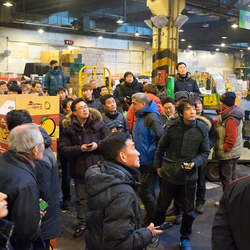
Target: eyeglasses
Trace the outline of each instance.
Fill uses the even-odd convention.
[[[76,111],[80,111],[88,109],[88,106],[83,106],[79,107]]]

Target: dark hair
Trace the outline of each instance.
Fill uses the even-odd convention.
[[[201,103],[202,103],[202,99],[198,96],[192,96],[190,99],[194,101],[194,102],[199,101]]]
[[[32,119],[28,111],[26,110],[10,110],[6,115],[6,119],[7,125],[9,130],[11,130],[17,126],[28,123],[32,123]]]
[[[56,94],[62,91],[66,93],[66,89],[62,87],[57,87],[59,88],[56,88],[55,92]]]
[[[93,89],[90,84],[84,84],[82,87],[82,92],[88,90],[93,90]]]
[[[102,86],[98,89],[100,89],[100,93],[103,88],[107,88],[108,90],[108,87],[106,86]]]
[[[178,106],[177,109],[178,114],[183,116],[184,111],[187,106],[188,103],[190,106],[194,106],[196,109],[196,104],[193,100],[189,99],[185,99],[181,101]]]
[[[183,62],[179,62],[178,64],[177,62],[176,69],[177,70],[178,70],[178,66],[183,64],[187,67],[185,63]]]
[[[150,93],[154,95],[157,95],[158,93],[158,89],[156,85],[149,84],[145,86],[144,87],[144,92]]]
[[[67,98],[63,100],[62,103],[62,108],[66,109],[67,107],[67,103],[71,101],[73,102],[75,100],[71,98]]]
[[[104,105],[106,104],[106,100],[110,98],[114,98],[115,99],[113,95],[109,94],[107,94],[101,97],[100,98],[101,103]]]
[[[51,61],[50,62],[50,66],[57,63],[59,62],[57,60],[53,60]]]
[[[31,84],[32,88],[35,88],[36,84],[40,84],[42,87],[42,84],[38,81],[34,80],[34,82],[33,80]]]
[[[9,85],[15,84],[18,85],[17,81],[15,80],[9,80],[8,82],[8,86]]]
[[[25,89],[25,88],[29,89],[27,85],[26,87],[26,85],[22,83],[20,86],[21,90]]]
[[[22,84],[27,84],[31,85],[32,84],[32,80],[25,80],[20,83]]]
[[[22,92],[21,88],[16,84],[12,84],[8,86],[8,90],[13,92],[17,92],[19,94],[23,93]]]
[[[164,104],[169,103],[173,103],[171,104],[175,105],[174,99],[170,97],[167,97],[163,99],[162,104],[164,107]]]
[[[125,79],[123,78],[122,77],[119,81],[120,83],[125,82]]]
[[[126,147],[126,141],[130,139],[130,138],[129,134],[122,132],[114,132],[101,141],[100,148],[103,158],[108,161],[116,161],[119,154],[121,150],[125,147]]]
[[[125,71],[124,78],[125,80],[127,76],[130,75],[134,76],[132,72],[127,71],[126,73]]]
[[[6,84],[6,82],[4,81],[0,81],[0,86]]]
[[[80,102],[82,102],[86,103],[83,98],[78,98],[74,100],[73,101],[71,105],[71,108],[72,112],[76,111],[75,108],[76,104]]]

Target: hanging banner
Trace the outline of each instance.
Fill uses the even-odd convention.
[[[245,10],[240,10],[239,26],[239,27],[245,29],[249,29],[250,31],[250,12],[244,11]]]

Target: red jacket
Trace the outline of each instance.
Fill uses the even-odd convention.
[[[135,123],[137,119],[131,105],[129,108],[128,112],[127,113],[127,121],[130,135],[131,133],[132,135],[132,131]],[[147,96],[149,101],[154,100],[158,107],[158,110],[160,114],[161,116],[164,109],[161,102],[159,98],[154,95],[150,93],[146,93]]]

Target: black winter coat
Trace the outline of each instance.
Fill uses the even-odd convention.
[[[210,152],[208,134],[208,130],[204,122],[198,120],[194,120],[190,125],[186,125],[180,117],[178,118],[167,122],[163,135],[158,143],[155,155],[154,162],[154,168],[161,168],[161,172],[162,178],[171,183],[177,185],[183,185],[187,182],[195,182],[198,178],[198,167],[202,165],[206,161],[208,157]],[[188,162],[186,163],[194,162],[195,166],[189,171],[184,171],[181,166],[184,162]],[[164,155],[166,151],[166,157]]]
[[[52,141],[50,137],[47,133],[45,129],[39,127],[40,132],[41,132],[44,139],[45,149],[43,153],[43,157],[41,161],[35,162],[37,182],[40,195],[40,198],[47,202],[49,206],[46,210],[47,212],[45,216],[42,221],[41,228],[42,234],[41,234],[44,240],[52,239],[56,238],[60,235],[61,227],[60,213],[59,194],[59,183],[58,166],[55,157],[51,148]]]
[[[102,114],[103,122],[108,126],[111,131],[116,128],[117,128],[118,125],[122,125],[122,132],[124,132],[129,133],[128,126],[125,116],[121,113],[117,112],[114,114],[110,114],[106,111],[103,113]]]
[[[59,148],[62,155],[67,158],[70,158],[71,177],[78,179],[83,179],[85,175],[86,170],[91,166],[97,163],[101,159],[101,155],[99,150],[99,146],[102,139],[103,139],[111,133],[110,129],[106,125],[102,120],[102,117],[99,111],[89,108],[90,114],[83,128],[77,119],[72,113],[68,116],[71,120],[64,120],[63,123],[64,129],[61,136],[59,144]],[[81,149],[82,144],[90,144],[91,142],[95,142],[98,144],[98,148],[91,152],[82,152]]]
[[[242,178],[235,181],[228,186],[225,190],[222,197],[217,211],[215,215],[212,230],[212,250],[244,250],[249,249],[250,244],[249,229],[250,221],[250,217],[248,216],[250,204],[249,194],[250,194],[250,176],[246,176]]]
[[[86,230],[84,235],[86,244],[86,249],[91,250],[141,250],[147,246],[152,240],[152,235],[149,229],[141,228],[141,212],[136,193],[139,185],[140,174],[138,170],[127,166],[117,162],[116,163],[104,161],[105,162],[100,162],[87,170],[85,178],[85,184],[88,195],[88,213],[86,219]]]
[[[0,192],[4,193],[8,195],[7,200],[9,213],[6,218],[14,223],[15,227],[11,239],[11,243],[14,249],[26,250],[30,249],[30,243],[35,241],[40,235],[40,229],[39,225],[40,219],[39,197],[39,193],[37,185],[37,181],[34,170],[27,164],[21,161],[13,152],[9,150],[0,156],[0,174],[1,178],[0,185]]]
[[[140,82],[139,83],[135,77],[132,85],[130,85],[126,82],[122,85],[120,87],[118,91],[118,99],[122,102],[124,102],[124,98],[128,96],[129,97],[131,98],[133,94],[140,92],[143,92],[143,86]]]
[[[181,77],[178,73],[175,79],[174,89],[174,93],[175,93],[179,91],[187,91],[188,93],[192,92],[196,94],[197,95],[201,94],[200,93],[196,80],[192,77],[190,72],[187,72],[186,77]]]
[[[88,106],[89,107],[97,110],[101,113],[103,113],[103,109],[102,105],[100,101],[100,99],[94,99],[94,97],[91,101],[87,100],[85,100]]]

